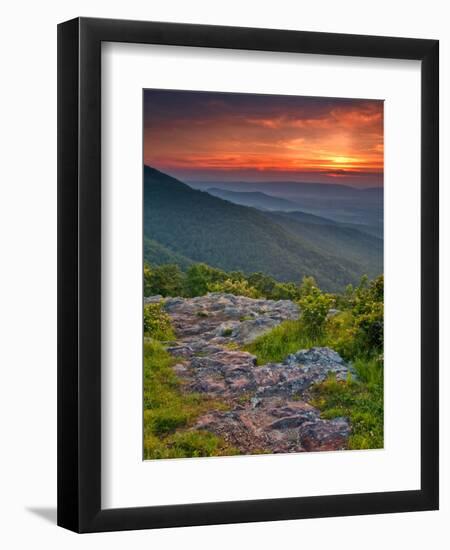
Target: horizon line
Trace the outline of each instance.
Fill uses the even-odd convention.
[[[316,182],[312,181],[287,179],[283,180],[269,180],[259,179],[249,180],[237,179],[233,180],[227,179],[210,179],[206,180],[198,179],[186,178],[175,175],[164,169],[157,168],[154,166],[144,161],[142,166],[147,167],[167,175],[186,184],[214,185],[221,184],[225,185],[230,184],[240,184],[244,185],[253,184],[281,184],[285,183],[309,185],[330,186],[338,186],[356,190],[380,189],[384,189],[384,181],[379,185],[375,185],[371,184],[367,185],[357,185],[344,182]]]

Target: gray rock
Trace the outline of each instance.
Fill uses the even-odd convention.
[[[299,436],[302,447],[307,451],[320,451],[343,450],[346,448],[349,435],[350,435],[350,425],[347,418],[340,417],[332,420],[326,420],[318,419],[313,422],[304,423],[300,428],[299,432]]]
[[[162,295],[153,295],[155,296],[144,297],[144,304],[155,303],[159,303],[163,301],[164,299]]]
[[[255,319],[242,321],[234,330],[231,336],[233,340],[242,344],[246,344],[250,343],[260,336],[269,331],[281,322],[268,317],[260,316]]]
[[[177,357],[190,357],[193,355],[194,351],[191,346],[183,344],[180,345],[170,346],[166,348],[169,353]]]

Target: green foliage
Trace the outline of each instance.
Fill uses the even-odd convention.
[[[195,263],[187,271],[185,283],[185,288],[187,296],[194,297],[203,295],[208,292],[208,285],[210,285],[225,279],[226,275],[225,273],[217,269],[202,263]]]
[[[340,305],[345,308],[343,312],[327,321],[327,330],[329,345],[338,351],[345,359],[350,360],[360,357],[370,358],[382,354],[384,342],[383,334],[384,320],[384,308],[383,275],[370,282],[364,276],[356,289],[349,287],[341,298]],[[339,295],[336,302],[339,303]]]
[[[357,333],[357,328],[355,325],[354,313],[350,310],[346,310],[328,319],[326,329],[327,340],[327,345],[335,350],[346,360],[351,360],[360,354],[359,345],[358,341],[356,337]]]
[[[381,352],[384,344],[384,278],[382,275],[369,282],[367,278],[363,277],[359,285],[350,297],[349,301],[354,315],[357,332],[358,345],[362,349],[373,351]]]
[[[313,278],[309,277],[304,279],[300,291],[301,296],[299,303],[301,310],[302,322],[303,328],[311,339],[317,339],[323,335],[325,328],[328,312],[331,307],[334,303],[334,297],[329,294],[323,293],[318,289]]]
[[[147,263],[144,266],[144,296],[156,295],[169,296],[178,296],[183,294],[184,287],[183,286],[183,275],[178,265],[172,264],[167,264],[151,267]]]
[[[367,334],[379,334],[375,329],[383,326],[382,311],[382,302],[374,302],[373,300],[382,298],[382,278],[378,278],[369,284],[363,283],[364,290],[359,292],[357,301],[352,288],[351,306],[331,318],[327,318],[327,312],[335,297],[321,292],[316,285],[313,278],[305,278],[299,290],[301,297],[299,301],[302,312],[300,320],[294,321],[286,321],[258,338],[251,344],[246,347],[247,351],[256,355],[259,363],[282,361],[287,354],[314,346],[327,346],[336,350],[346,361],[357,361],[360,357],[368,359],[375,357],[379,357],[382,349],[382,342],[378,339],[368,339]],[[379,313],[375,323],[367,324],[367,303]],[[366,298],[363,300],[362,291]]]
[[[268,297],[272,297],[276,287],[277,281],[272,277],[261,272],[250,274],[247,278],[249,285],[257,290],[261,296]]]
[[[183,393],[181,384],[171,367],[178,361],[168,354],[164,348],[157,340],[147,339],[144,343],[144,455],[145,459],[158,458],[168,458],[198,456],[208,456],[234,453],[233,449],[229,448],[221,439],[209,433],[190,430],[189,426],[199,415],[211,410],[226,410],[225,404],[196,393],[187,394]]]
[[[216,292],[227,293],[237,295],[246,296],[252,298],[256,298],[261,297],[257,289],[250,286],[246,280],[237,280],[227,279],[223,281],[218,281],[214,283],[208,283],[207,288],[209,292]]]
[[[260,297],[264,297],[268,299],[278,300],[285,299],[296,300],[299,296],[299,289],[293,282],[282,283],[277,281],[272,277],[259,272],[248,275],[246,279],[249,285],[257,291]]]
[[[206,457],[227,455],[228,456],[238,454],[236,449],[229,446],[219,437],[209,432],[197,430],[191,430],[187,431],[179,431],[170,435],[163,439],[150,435],[146,436],[144,440],[144,459],[179,458]]]
[[[152,288],[151,281],[152,271],[150,267],[147,263],[144,263],[143,279],[144,283],[144,296],[150,296],[152,293]]]
[[[379,350],[383,350],[384,340],[384,276],[379,276],[369,284],[367,289],[359,293],[355,309],[357,313],[357,325],[362,334],[362,342],[370,348]]]
[[[272,277],[263,274],[259,272],[247,275],[240,271],[225,272],[202,263],[191,263],[185,273],[175,264],[166,264],[155,266],[145,263],[144,268],[144,296],[152,295],[193,297],[203,295],[209,292],[221,292],[247,296],[253,298],[264,298],[276,300],[288,299],[296,301],[300,295],[298,286],[291,282],[278,282]]]
[[[353,367],[357,370],[359,380],[371,386],[377,386],[382,387],[384,382],[383,355],[374,355],[371,359],[363,358],[356,358],[352,363]]]
[[[304,298],[318,291],[318,286],[316,280],[311,276],[305,276],[303,278],[299,288],[299,299]]]
[[[144,313],[143,317],[144,321],[144,334],[157,340],[166,341],[174,339],[174,335],[171,323],[170,317],[164,310],[161,303],[150,303],[144,305]]]
[[[292,281],[287,283],[276,283],[269,297],[270,299],[279,300],[291,300],[295,301],[298,297],[298,288]]]
[[[359,360],[353,363],[359,375],[359,381],[337,381],[334,376],[330,376],[322,383],[313,388],[313,399],[312,404],[321,410],[323,418],[329,419],[342,416],[350,418],[352,429],[349,444],[349,449],[370,449],[383,448],[383,428],[384,424],[383,401],[382,367],[374,360],[367,361]]]

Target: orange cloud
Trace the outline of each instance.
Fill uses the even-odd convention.
[[[289,175],[295,173],[299,178],[303,172],[311,178],[315,173],[323,179],[365,176],[382,177],[384,160],[383,129],[383,103],[379,101],[359,100],[332,100],[325,98],[293,98],[289,96],[250,96],[246,94],[208,94],[180,92],[185,94],[182,99],[173,92],[160,92],[160,96],[150,97],[155,100],[145,112],[144,147],[144,162],[181,175],[210,172],[217,180],[221,172],[246,174],[266,172]],[[208,101],[201,101],[207,95],[211,96]]]

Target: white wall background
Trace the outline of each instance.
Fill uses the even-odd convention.
[[[134,0],[67,0],[59,3],[49,1],[8,3],[2,10],[1,46],[0,127],[2,159],[0,173],[0,251],[2,262],[0,290],[0,361],[2,377],[0,384],[0,543],[8,549],[44,546],[48,549],[107,546],[111,549],[127,546],[131,548],[262,548],[312,546],[316,548],[375,549],[388,548],[398,543],[411,550],[427,547],[445,548],[449,543],[450,499],[450,401],[449,348],[450,310],[449,294],[450,266],[450,194],[448,183],[450,172],[450,46],[448,1],[442,0],[379,0],[372,2],[357,0],[278,1],[254,0],[229,0],[220,3],[203,0],[168,0],[156,3]],[[441,510],[437,512],[326,519],[79,536],[55,527],[56,485],[56,23],[79,15],[103,17],[282,28],[304,30],[435,38],[441,41],[441,351]]]

